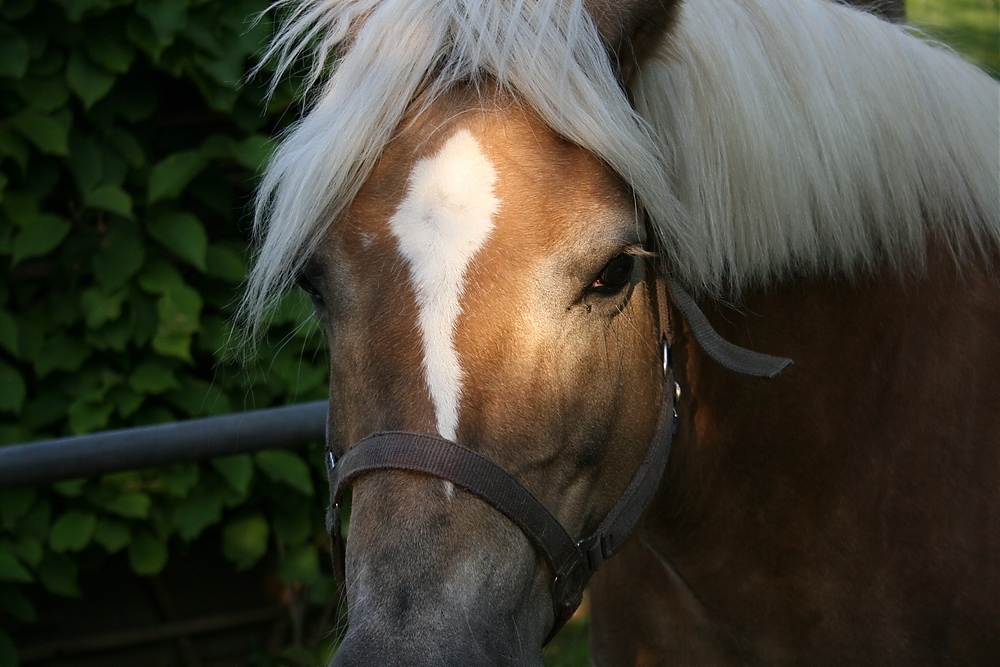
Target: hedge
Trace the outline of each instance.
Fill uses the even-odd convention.
[[[326,395],[325,343],[298,297],[287,298],[258,357],[236,364],[225,351],[233,333],[230,322],[248,261],[248,213],[257,174],[272,147],[271,137],[294,115],[292,82],[267,99],[265,81],[245,80],[245,74],[270,34],[271,23],[250,20],[267,6],[266,0],[8,0],[0,3],[0,269],[6,276],[0,283],[0,445],[119,427],[155,423],[320,398]],[[34,621],[32,586],[63,596],[79,596],[78,571],[123,551],[137,575],[161,572],[174,550],[218,526],[221,553],[238,569],[250,567],[266,555],[275,559],[285,580],[319,600],[330,596],[332,584],[325,570],[321,455],[317,447],[308,455],[271,451],[0,493],[0,628],[12,618]],[[0,629],[0,666],[18,663],[12,639]]]

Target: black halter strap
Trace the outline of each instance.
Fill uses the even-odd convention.
[[[651,442],[631,481],[595,532],[579,540],[573,538],[558,520],[519,480],[479,453],[436,435],[405,432],[379,432],[354,444],[338,462],[328,454],[331,506],[326,520],[331,537],[334,572],[343,588],[345,551],[340,525],[340,503],[344,489],[360,476],[379,469],[416,472],[448,480],[485,501],[518,526],[549,565],[553,574],[552,595],[555,621],[546,643],[569,619],[580,604],[584,590],[594,572],[623,545],[653,497],[665,468],[676,424],[674,378],[667,361],[673,332],[670,319],[666,280],[657,271],[655,297],[664,354],[664,368],[659,416]],[[674,300],[685,315],[699,343],[722,351],[709,354],[723,365],[741,374],[772,378],[789,366],[791,361],[740,349],[720,338],[686,292],[671,284]]]
[[[581,602],[584,588],[601,564],[618,550],[637,523],[658,485],[667,460],[674,429],[673,400],[663,400],[655,434],[643,460],[631,482],[598,529],[590,537],[574,540],[555,516],[515,477],[478,453],[439,436],[406,432],[379,432],[355,444],[330,471],[332,502],[328,525],[333,543],[334,565],[338,579],[342,582],[344,575],[344,550],[339,527],[339,503],[345,487],[360,476],[375,470],[397,470],[423,473],[447,480],[472,493],[503,514],[522,530],[553,571],[552,591],[555,620],[550,636],[555,634],[572,615]],[[663,392],[674,395],[672,372],[664,377]]]
[[[674,302],[683,315],[695,340],[704,352],[723,367],[740,375],[770,379],[776,378],[794,363],[791,359],[764,354],[734,345],[720,336],[711,325],[707,318],[697,305],[692,297],[674,280],[670,280],[670,291]]]

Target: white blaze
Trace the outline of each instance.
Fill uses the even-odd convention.
[[[390,230],[397,240],[401,254],[407,259],[418,306],[418,321],[423,343],[426,380],[434,406],[438,430],[441,436],[454,440],[457,432],[462,379],[461,367],[454,341],[455,324],[461,311],[460,299],[464,290],[464,277],[468,265],[475,254],[485,243],[493,227],[493,217],[501,204],[492,191],[496,180],[495,169],[469,131],[461,130],[451,136],[435,156],[418,161],[410,174],[407,192],[397,211],[389,220]]]

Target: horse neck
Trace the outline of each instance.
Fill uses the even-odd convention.
[[[673,457],[659,497],[657,515],[664,520],[656,528],[668,552],[684,552],[725,524],[758,523],[765,515],[784,531],[794,525],[806,536],[825,529],[821,515],[857,514],[859,508],[881,506],[870,494],[890,494],[918,488],[926,496],[920,507],[892,509],[912,525],[926,523],[937,498],[944,505],[948,494],[1000,483],[1000,416],[996,412],[995,378],[1000,376],[1000,283],[995,270],[1000,259],[968,263],[958,270],[951,254],[938,245],[930,252],[926,266],[901,278],[894,268],[850,280],[817,280],[747,293],[735,307],[706,302],[705,312],[721,334],[741,346],[793,358],[796,364],[780,378],[770,381],[742,378],[714,364],[682,332],[674,355],[677,377],[684,391],[678,409],[680,422]]]
[[[667,472],[645,522],[642,543],[666,568],[669,594],[688,602],[673,625],[694,628],[692,636],[731,637],[747,663],[807,662],[838,627],[853,636],[905,637],[905,618],[933,619],[959,599],[971,618],[988,618],[997,593],[996,563],[1000,553],[1000,414],[996,409],[996,378],[1000,376],[1000,286],[998,252],[991,263],[970,261],[959,273],[948,251],[932,250],[926,269],[901,279],[894,268],[853,280],[818,280],[749,293],[733,306],[703,302],[705,312],[721,334],[739,345],[794,358],[795,365],[775,381],[745,379],[717,366],[699,350],[681,326],[672,357],[683,393],[678,406],[679,426]],[[858,663],[918,664],[922,646],[856,646]],[[948,583],[940,587],[911,585],[915,581]],[[766,647],[783,647],[780,659]]]

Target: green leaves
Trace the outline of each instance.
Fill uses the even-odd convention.
[[[133,537],[128,549],[128,558],[133,571],[141,575],[153,575],[161,572],[168,560],[168,553],[165,543],[146,530],[139,530]]]
[[[68,154],[68,140],[72,117],[71,113],[66,109],[52,113],[40,112],[29,108],[11,117],[9,122],[12,127],[16,129],[42,153],[61,156]]]
[[[18,230],[14,236],[11,248],[12,261],[15,265],[22,260],[47,254],[55,249],[68,235],[72,225],[66,220],[58,216],[40,211],[37,202],[32,198],[19,193],[7,196],[0,206],[4,216]]]
[[[139,282],[143,289],[158,296],[156,308],[159,325],[152,342],[153,349],[162,355],[179,358],[187,361],[191,360],[190,348],[193,335],[198,331],[200,314],[203,304],[200,295],[186,284],[178,271],[166,263],[158,262],[148,266],[140,277]]]
[[[263,82],[243,82],[248,58],[258,53],[271,25],[265,21],[248,30],[247,17],[266,8],[268,0],[235,0],[213,4],[198,0],[12,0],[0,3],[0,293],[0,444],[227,412],[236,407],[264,406],[321,395],[325,381],[321,336],[308,337],[307,312],[288,309],[274,329],[274,340],[291,339],[286,352],[262,354],[259,368],[235,366],[218,351],[232,334],[232,306],[246,273],[248,204],[257,175],[274,148],[270,136],[287,113],[281,100],[266,110]],[[322,505],[312,499],[323,472],[318,450],[307,457],[291,452],[234,455],[204,462],[65,482],[46,488],[0,491],[0,628],[14,617],[33,623],[36,588],[60,595],[78,596],[77,573],[115,553],[142,577],[161,572],[178,544],[216,538],[219,555],[246,569],[267,556],[287,580],[307,584],[314,595],[330,591],[322,553]],[[5,645],[0,631],[0,666],[5,667]]]
[[[115,76],[93,61],[87,53],[76,49],[70,54],[67,66],[66,76],[70,88],[81,100],[85,108],[89,109],[92,105],[110,92],[115,80]]]
[[[212,277],[231,283],[240,283],[246,278],[246,267],[241,256],[231,249],[220,245],[210,245],[206,253],[206,274]]]
[[[245,496],[249,490],[253,475],[253,463],[249,455],[243,454],[212,459],[211,463],[232,489],[241,496]]]
[[[147,200],[150,205],[163,200],[176,199],[191,180],[201,172],[207,165],[207,161],[202,155],[200,151],[190,150],[176,153],[166,158],[155,165],[150,173]]]
[[[146,394],[160,394],[169,390],[179,388],[180,386],[171,367],[162,361],[156,359],[152,359],[142,363],[131,375],[129,381],[130,386],[137,391]]]
[[[97,524],[97,516],[90,512],[83,512],[76,510],[71,510],[62,516],[53,524],[49,538],[49,545],[55,552],[80,551],[89,544]]]
[[[0,490],[0,527],[8,531],[12,530],[20,519],[25,516],[34,505],[37,497],[35,489],[31,487]]]
[[[41,352],[35,359],[35,371],[42,379],[57,370],[68,371],[75,371],[79,369],[91,354],[93,352],[81,341],[70,337],[64,334],[57,334],[46,340]]]
[[[113,519],[105,518],[101,518],[96,525],[93,534],[93,541],[103,546],[107,553],[112,554],[117,552],[129,544],[131,540],[131,535],[127,524]]]
[[[116,320],[121,316],[122,306],[127,294],[123,289],[111,294],[96,288],[92,288],[84,291],[81,298],[85,321],[88,327],[95,329],[110,321]]]
[[[99,23],[86,35],[85,48],[87,53],[94,62],[108,72],[115,74],[125,74],[129,69],[135,58],[135,49],[125,38],[123,34],[118,33],[110,23]]]
[[[287,581],[295,581],[311,583],[315,583],[321,580],[323,576],[321,567],[319,550],[314,545],[303,545],[287,551],[281,559],[279,568],[283,578]]]
[[[37,619],[37,614],[34,606],[30,600],[21,592],[18,586],[11,584],[4,584],[0,583],[0,610],[5,611],[19,620],[25,623],[34,623]],[[5,664],[2,657],[0,657],[0,666]]]
[[[113,514],[126,518],[143,519],[148,516],[152,501],[148,494],[136,491],[117,492],[105,489],[91,497],[91,501],[97,506]]]
[[[0,77],[19,79],[25,75],[29,61],[29,47],[27,41],[16,31],[6,24],[0,23]]]
[[[146,251],[140,234],[136,226],[124,221],[108,220],[106,233],[99,243],[99,248],[93,257],[92,262],[95,277],[105,289],[114,290],[125,284],[141,267],[146,256]]]
[[[223,531],[223,554],[235,565],[238,570],[244,570],[254,565],[267,551],[267,542],[270,530],[268,523],[263,515],[255,513],[235,520],[229,523]]]
[[[13,554],[4,550],[0,550],[0,581],[14,582],[19,583],[28,583],[34,581],[30,573],[17,559]]]
[[[25,259],[44,255],[54,250],[68,235],[71,229],[71,224],[66,220],[58,216],[47,214],[40,214],[28,221],[24,221],[20,230],[13,239],[13,247],[12,260],[15,265]]]
[[[304,495],[312,496],[314,492],[312,481],[308,468],[303,460],[297,455],[288,451],[277,449],[260,451],[253,455],[258,468],[267,476],[274,481],[286,484],[297,490]]]
[[[6,633],[0,630],[0,666],[5,667],[17,667],[19,660],[15,646]]]
[[[75,23],[79,22],[84,16],[97,14],[106,11],[111,5],[110,0],[55,0],[56,3],[62,5],[69,20]]]
[[[26,395],[26,387],[22,376],[19,371],[0,359],[0,411],[19,414]]]
[[[187,20],[187,4],[173,0],[139,0],[136,6],[137,13],[146,18],[153,33],[161,45],[168,45],[173,41],[177,32],[183,27]]]
[[[207,526],[217,524],[221,519],[225,498],[219,489],[209,489],[205,487],[200,487],[176,507],[173,516],[173,524],[177,528],[178,534],[184,541],[190,541],[197,537]]]
[[[191,361],[190,347],[193,335],[198,329],[200,312],[203,304],[199,293],[183,284],[173,286],[162,293],[157,305],[160,326],[152,342],[153,349],[165,356],[171,356]]]
[[[253,135],[233,145],[232,156],[244,167],[255,172],[260,171],[275,148],[275,140],[263,135]]]
[[[77,583],[77,577],[79,569],[75,562],[65,555],[52,552],[47,552],[37,567],[36,572],[38,579],[49,592],[66,597],[80,597],[80,592]]]
[[[159,242],[202,271],[206,271],[206,260],[208,248],[208,237],[203,226],[199,220],[189,213],[177,211],[165,211],[152,215],[148,224],[150,235]]]
[[[84,202],[86,206],[118,214],[124,217],[132,218],[133,213],[132,209],[133,205],[131,196],[119,186],[108,184],[104,184],[87,193]]]

